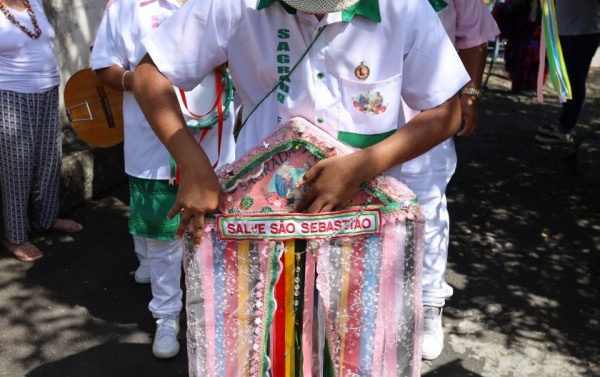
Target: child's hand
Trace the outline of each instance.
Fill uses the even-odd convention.
[[[200,169],[192,169],[192,171],[182,173],[176,201],[168,214],[168,218],[171,219],[179,213],[181,214],[179,225],[176,232],[177,237],[182,237],[190,222],[193,226],[193,242],[195,246],[200,244],[204,230],[204,225],[205,215],[224,211],[224,202],[218,180],[212,169],[208,172],[204,172]]]
[[[333,157],[320,161],[316,165],[306,172],[300,183],[303,184],[310,184],[310,187],[302,198],[296,209],[299,212],[314,213],[336,211],[345,209],[359,188],[359,185],[370,178],[367,167],[364,165],[361,153],[354,153],[346,156]]]
[[[463,124],[460,130],[458,131],[457,136],[467,137],[472,135],[476,133],[478,129],[479,122],[478,101],[475,97],[468,95],[463,95],[460,100],[461,104],[461,108],[462,118]]]

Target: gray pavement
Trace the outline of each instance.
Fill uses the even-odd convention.
[[[448,279],[456,291],[445,309],[444,324],[446,335],[444,352],[436,361],[423,363],[423,376],[547,377],[600,376],[600,198],[600,185],[578,174],[577,146],[564,147],[538,145],[533,140],[537,125],[553,123],[560,105],[550,91],[541,105],[529,94],[514,95],[507,91],[508,82],[497,74],[490,79],[484,102],[480,133],[469,139],[457,139],[459,166],[448,191],[451,220],[451,252]],[[123,183],[82,203],[67,214],[86,225],[81,233],[69,236],[53,233],[36,235],[34,240],[47,254],[43,260],[34,264],[23,264],[2,253],[0,262],[0,377],[66,377],[187,376],[187,358],[185,352],[170,360],[157,360],[150,354],[154,323],[146,307],[150,297],[149,286],[134,283],[132,274],[137,265],[131,239],[127,232],[128,198],[127,185]],[[596,74],[581,121],[582,126],[578,139],[594,146],[600,145],[600,90],[595,90],[600,74]],[[185,330],[178,336],[185,350]]]

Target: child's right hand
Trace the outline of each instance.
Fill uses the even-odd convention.
[[[193,243],[197,247],[201,242],[204,231],[205,219],[205,215],[217,212],[224,212],[224,204],[222,192],[217,177],[210,166],[208,170],[204,169],[191,169],[191,171],[182,172],[176,201],[167,216],[171,219],[179,213],[181,215],[179,225],[176,232],[177,237],[182,237],[191,222],[193,229]]]

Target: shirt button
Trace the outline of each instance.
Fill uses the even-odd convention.
[[[323,123],[324,121],[325,120],[321,117],[318,117],[317,120],[318,123]]]
[[[320,72],[318,73],[317,74],[317,78],[322,79],[323,79],[324,75],[324,73]]]

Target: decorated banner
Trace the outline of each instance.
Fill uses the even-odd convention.
[[[571,87],[565,63],[563,57],[562,50],[558,34],[556,19],[556,13],[554,0],[541,0],[542,22],[540,48],[540,65],[538,75],[537,96],[539,102],[543,102],[543,98],[544,76],[546,57],[548,62],[550,78],[554,88],[557,92],[560,103],[572,98]]]
[[[322,159],[354,152],[304,119],[295,118],[284,124],[258,146],[232,164],[224,166],[217,171],[225,197],[228,213],[207,219],[201,246],[193,249],[190,232],[186,234],[185,258],[187,333],[190,376],[255,377],[369,376],[378,377],[397,376],[420,377],[421,354],[420,341],[422,333],[421,276],[425,221],[415,195],[403,184],[389,177],[379,176],[363,184],[345,211],[311,214],[294,213],[294,208],[306,189],[298,181],[308,169]]]

